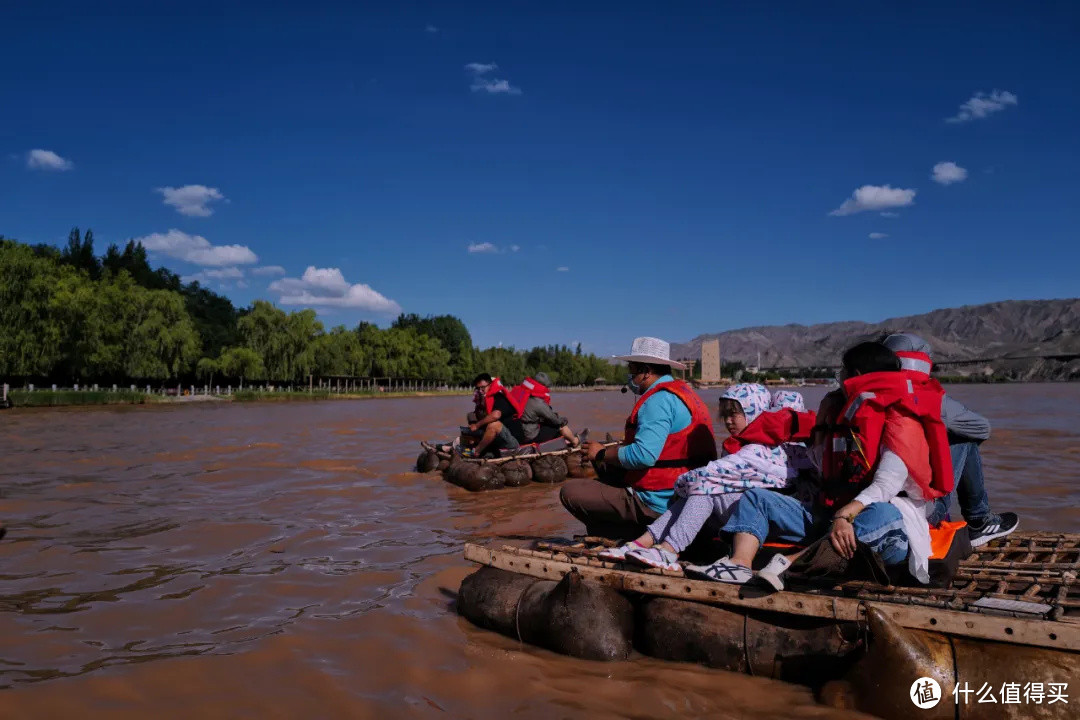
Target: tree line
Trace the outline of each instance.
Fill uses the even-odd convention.
[[[287,312],[262,299],[239,309],[228,299],[163,267],[151,268],[144,246],[131,240],[122,248],[111,244],[102,256],[95,255],[93,231],[74,228],[63,249],[44,244],[31,246],[0,236],[0,377],[59,382],[107,382],[229,379],[304,384],[311,377],[397,378],[467,384],[478,372],[488,372],[514,384],[543,370],[561,385],[587,384],[597,378],[621,382],[626,371],[602,358],[562,344],[522,350],[511,348],[475,348],[465,323],[453,316],[400,315],[386,330],[365,321],[352,328],[339,325],[326,330],[312,309]]]

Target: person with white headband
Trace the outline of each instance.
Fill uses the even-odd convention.
[[[991,511],[983,473],[979,445],[990,437],[991,427],[988,420],[946,394],[942,400],[941,418],[947,428],[955,480],[955,492],[962,515],[968,524],[972,546],[980,546],[994,539],[1006,536],[1018,528],[1019,520],[1015,513],[1007,512],[998,514]],[[924,376],[929,375],[933,367],[930,344],[919,336],[909,333],[891,333],[881,341],[900,358],[902,370]],[[935,526],[949,513],[953,492],[937,500],[929,521]]]

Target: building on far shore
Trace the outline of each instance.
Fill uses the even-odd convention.
[[[719,343],[719,338],[704,341],[701,346],[701,380],[702,384],[717,383],[721,382],[721,361]]]

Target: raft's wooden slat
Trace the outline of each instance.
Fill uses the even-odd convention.
[[[1073,563],[1044,563],[1034,562],[1000,561],[984,561],[976,563],[961,563],[959,568],[967,570],[971,569],[994,568],[1014,570],[1053,571],[1063,572],[1075,569],[1077,565]]]
[[[559,580],[565,573],[575,569],[585,578],[607,584],[619,590],[715,604],[847,621],[865,620],[866,601],[853,598],[823,596],[785,591],[761,597],[741,597],[739,586],[584,565],[487,548],[470,543],[465,545],[465,558],[474,562],[542,579]],[[987,640],[1076,651],[1080,646],[1080,625],[1018,618],[1004,618],[954,610],[907,606],[883,600],[875,604],[901,626]]]

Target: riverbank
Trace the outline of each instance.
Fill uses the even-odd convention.
[[[197,402],[287,402],[329,400],[362,400],[421,397],[471,396],[472,390],[463,389],[431,390],[354,390],[347,392],[337,392],[327,389],[299,390],[280,390],[246,389],[227,394],[189,394],[177,396],[126,390],[109,391],[105,390],[10,390],[8,396],[12,408],[29,408],[158,404],[179,404]],[[555,393],[593,392],[617,390],[620,386],[592,386],[584,387],[552,388]]]
[[[177,396],[126,390],[109,391],[105,390],[10,390],[8,396],[11,408],[39,408],[83,406],[104,406],[162,404],[256,402],[304,402],[324,400],[359,400],[459,396],[471,396],[472,391],[468,389],[426,390],[354,390],[347,392],[337,392],[328,389],[290,390],[245,389],[226,394],[188,394]],[[581,387],[555,387],[551,389],[555,394],[617,391],[623,386],[606,385]],[[1026,381],[977,381],[961,378],[942,378],[942,384],[1026,384]],[[789,388],[803,391],[816,387],[831,389],[837,387],[818,384],[800,385],[787,383],[770,385],[772,389]],[[727,383],[716,385],[700,385],[699,390],[727,388]]]

